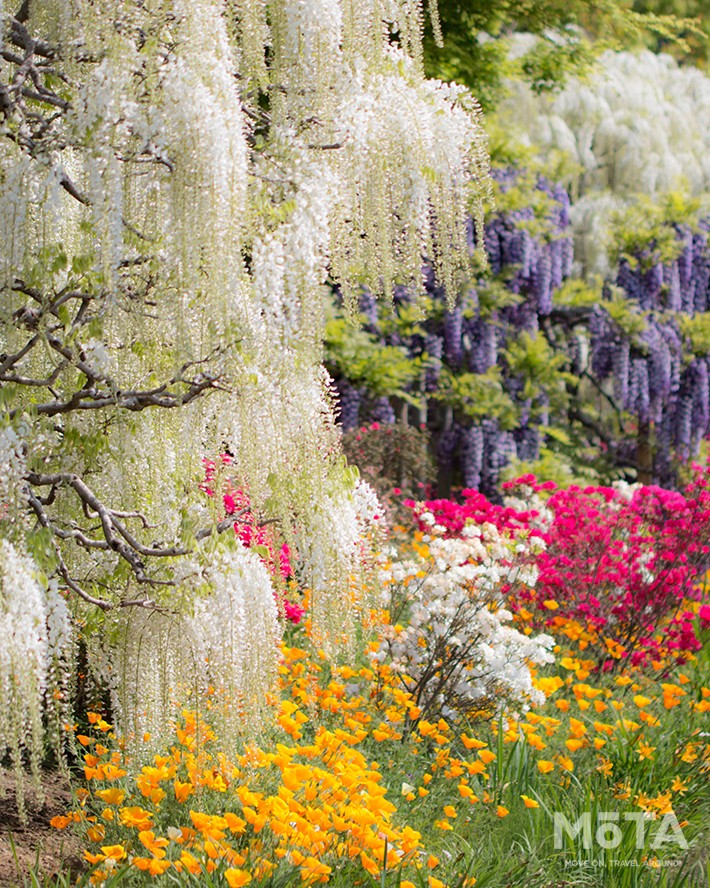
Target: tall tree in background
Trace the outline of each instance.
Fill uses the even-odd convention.
[[[487,215],[484,240],[488,261],[452,306],[450,296],[431,273],[427,285],[426,317],[418,316],[412,294],[403,287],[396,291],[394,310],[365,293],[361,299],[363,332],[348,336],[343,318],[333,317],[326,329],[329,368],[340,391],[340,420],[345,431],[354,430],[344,440],[356,463],[367,471],[379,437],[403,446],[403,427],[394,418],[426,426],[432,438],[439,493],[449,496],[452,486],[474,488],[495,499],[506,473],[533,472],[560,480],[629,480],[678,487],[710,429],[710,220],[700,201],[674,193],[655,199],[639,199],[607,222],[608,275],[587,280],[574,275],[570,197],[564,187],[531,169],[493,168],[497,210]],[[381,485],[377,470],[367,478]]]

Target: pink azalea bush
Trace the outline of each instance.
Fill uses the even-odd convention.
[[[516,560],[534,565],[539,573],[534,589],[519,592],[510,604],[536,628],[559,628],[563,623],[576,626],[579,638],[605,670],[626,659],[636,664],[662,660],[667,656],[682,660],[701,648],[697,630],[708,622],[710,607],[702,603],[705,577],[710,565],[710,467],[695,466],[692,480],[681,493],[653,486],[577,487],[558,489],[552,482],[540,483],[530,474],[505,485],[507,498],[503,505],[493,504],[475,490],[463,490],[463,503],[443,499],[417,504],[409,502],[417,519],[430,512],[447,535],[458,538],[468,524],[490,524],[518,539],[536,537],[544,546],[517,546]],[[419,521],[420,530],[427,531],[427,525]]]

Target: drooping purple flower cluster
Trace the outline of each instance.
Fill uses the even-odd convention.
[[[410,387],[412,395],[426,400],[426,408],[416,417],[416,409],[408,408],[411,419],[427,422],[433,435],[440,472],[464,485],[494,496],[501,469],[513,456],[530,463],[539,458],[545,427],[549,426],[549,390],[514,373],[506,357],[522,331],[556,340],[555,348],[564,347],[570,373],[588,376],[619,409],[610,411],[616,418],[627,417],[607,440],[599,433],[603,447],[611,447],[620,466],[636,465],[641,434],[653,452],[654,479],[672,486],[678,457],[685,459],[696,451],[702,437],[710,432],[710,355],[693,354],[678,317],[710,311],[710,220],[695,226],[672,224],[678,247],[671,261],[662,261],[653,242],[621,258],[612,282],[623,291],[629,308],[626,319],[604,299],[591,310],[579,304],[553,304],[553,296],[571,273],[573,253],[568,196],[564,188],[540,176],[533,185],[516,169],[494,170],[505,208],[488,218],[483,238],[490,270],[469,285],[450,311],[446,294],[428,265],[424,269],[425,290],[430,303],[427,320],[413,321],[413,294],[403,286],[395,289],[393,307],[377,304],[370,294],[363,293],[360,306],[366,329],[384,345],[404,348],[409,357],[422,360],[422,373]],[[444,390],[452,378],[464,385],[468,374],[489,376],[484,385],[500,387],[514,419],[467,406]],[[375,398],[343,381],[341,422],[346,430],[367,421],[393,422],[396,414],[387,398]],[[469,223],[470,248],[477,242],[474,222]]]
[[[371,422],[375,422],[385,424],[393,424],[396,420],[394,409],[387,397],[379,397],[373,401],[369,414]]]
[[[644,318],[645,328],[639,333],[625,331],[622,324],[612,320],[603,303],[594,310],[590,321],[592,372],[600,382],[611,380],[614,397],[619,407],[636,417],[639,425],[652,425],[655,478],[667,483],[671,481],[673,457],[686,459],[696,451],[702,438],[710,432],[710,409],[708,386],[710,356],[702,354],[695,355],[681,336],[680,315],[693,315],[710,310],[710,261],[709,226],[706,221],[694,232],[688,226],[674,225],[680,251],[673,261],[662,262],[651,245],[638,250],[635,256],[621,258],[615,282],[624,292],[631,312]]]
[[[678,392],[682,374],[683,347],[676,319],[672,315],[656,313],[649,314],[646,319],[646,328],[635,337],[629,335],[605,312],[603,304],[595,308],[589,324],[592,351],[591,370],[598,381],[611,380],[613,396],[619,407],[635,416],[643,423],[651,422],[658,424]]]
[[[463,307],[459,304],[451,311],[445,311],[443,323],[444,346],[447,363],[454,371],[462,368],[465,352],[464,341],[464,314]]]
[[[369,293],[362,293],[360,304],[365,330],[378,338],[383,345],[404,347],[411,358],[423,358],[423,374],[416,387],[423,397],[435,395],[442,385],[441,372],[484,374],[498,366],[504,388],[520,412],[519,427],[512,431],[502,430],[496,416],[474,418],[458,414],[446,420],[446,410],[436,398],[428,398],[427,420],[435,435],[437,459],[441,469],[454,471],[465,486],[493,493],[502,467],[514,456],[531,461],[538,457],[541,437],[538,425],[546,421],[544,392],[536,404],[521,398],[522,382],[511,375],[502,356],[507,343],[522,330],[537,332],[539,315],[550,314],[553,294],[571,270],[572,256],[568,195],[563,188],[540,176],[533,187],[547,195],[545,219],[536,219],[533,207],[500,212],[490,217],[483,238],[492,274],[477,281],[462,294],[453,310],[448,309],[447,295],[436,280],[429,266],[424,266],[425,289],[434,306],[429,319],[407,330],[405,325],[394,322],[391,308],[377,304]],[[386,399],[373,400],[346,382],[338,385],[342,402],[341,424],[346,431],[358,423],[395,421],[394,411],[385,409]],[[488,299],[482,307],[478,290],[489,285],[493,276],[519,298],[501,306]],[[412,304],[413,296],[406,288],[397,287],[394,294],[394,317],[401,317]],[[494,172],[503,192],[517,185],[521,174],[512,168]],[[476,232],[470,223],[470,243],[473,250]]]
[[[360,408],[364,393],[364,389],[355,387],[346,378],[342,378],[336,383],[336,387],[339,409],[339,421],[344,431],[348,431],[356,427],[358,423]]]
[[[549,315],[552,309],[552,295],[570,273],[573,259],[573,243],[570,231],[569,196],[564,188],[540,175],[536,187],[550,198],[550,208],[547,215],[544,236],[534,236],[530,230],[535,219],[534,209],[529,206],[497,214],[487,223],[484,234],[484,243],[493,275],[505,274],[508,278],[507,285],[511,292],[522,295],[524,299],[512,314],[521,328],[536,329],[538,315]],[[514,171],[504,170],[492,173],[504,193],[517,183]]]
[[[529,430],[523,429],[515,432],[503,431],[496,419],[492,417],[475,424],[466,426],[454,422],[439,435],[436,453],[439,466],[444,468],[450,467],[457,462],[461,472],[461,480],[464,488],[495,491],[501,469],[516,455],[526,458],[518,452],[518,434],[524,435]]]
[[[623,257],[619,264],[616,282],[642,311],[679,311],[691,314],[710,310],[710,253],[708,249],[708,231],[710,219],[700,223],[700,230],[694,231],[687,225],[673,225],[680,248],[679,256],[669,262],[663,262],[651,246],[641,249],[633,258]]]
[[[695,358],[684,371],[680,383],[678,394],[674,404],[672,428],[674,435],[673,443],[686,457],[696,450],[701,438],[710,431],[709,424],[710,413],[709,396],[709,358],[705,356]]]
[[[495,318],[484,319],[475,316],[464,320],[461,347],[462,352],[468,356],[467,364],[469,372],[478,373],[485,373],[498,362],[499,341],[503,332],[499,324],[495,323]]]

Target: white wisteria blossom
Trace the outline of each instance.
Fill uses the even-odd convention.
[[[521,586],[534,587],[538,571],[516,551],[523,539],[500,534],[494,525],[467,526],[460,537],[448,538],[436,532],[424,537],[418,560],[386,562],[382,570],[389,621],[380,644],[372,656],[380,662],[388,662],[427,718],[439,712],[446,718],[488,716],[509,706],[524,708],[545,698],[533,685],[531,666],[552,662],[553,639],[546,635],[525,635],[510,625],[514,615],[505,606],[503,587]],[[426,512],[418,514],[419,520],[429,524],[427,516]]]
[[[8,755],[17,775],[17,801],[22,814],[24,803],[22,772],[26,755],[36,781],[44,751],[43,717],[49,716],[53,730],[57,728],[56,716],[66,716],[66,670],[58,667],[67,665],[72,639],[66,606],[56,593],[56,588],[46,591],[38,580],[38,570],[32,559],[7,540],[0,540],[0,687],[0,758]],[[45,704],[45,694],[49,701],[48,708]]]
[[[604,274],[608,268],[605,238],[610,215],[639,193],[653,196],[670,190],[686,190],[697,197],[710,191],[710,77],[698,68],[678,65],[671,56],[664,54],[605,51],[599,59],[593,73],[585,78],[572,78],[559,93],[536,95],[522,81],[510,82],[510,95],[500,112],[507,125],[548,154],[551,148],[565,152],[578,168],[570,183],[574,202],[571,213],[579,258],[588,271]]]
[[[423,8],[411,0],[160,0],[18,0],[18,10],[0,7],[0,112],[0,395],[7,410],[0,434],[0,450],[27,461],[3,483],[1,538],[19,527],[39,565],[83,620],[88,612],[100,644],[88,643],[111,682],[122,729],[135,730],[149,719],[156,738],[167,724],[169,690],[195,683],[194,652],[219,665],[211,675],[217,698],[234,701],[268,687],[276,654],[271,577],[242,563],[230,593],[219,551],[230,527],[217,495],[210,502],[202,488],[203,458],[231,453],[230,482],[247,495],[256,520],[273,524],[288,544],[299,580],[310,586],[314,626],[323,638],[334,638],[362,607],[352,583],[367,559],[376,505],[345,464],[334,417],[330,381],[321,363],[325,285],[335,282],[352,303],[363,284],[386,297],[397,282],[421,287],[423,256],[431,260],[452,294],[470,259],[463,225],[472,204],[478,216],[488,187],[486,145],[476,101],[459,87],[425,80],[422,71]]]
[[[208,558],[184,563],[183,587],[193,592],[190,612],[126,611],[117,618],[114,630],[125,639],[117,651],[95,659],[111,689],[115,710],[126,733],[126,741],[133,746],[147,734],[159,744],[165,726],[179,714],[176,705],[209,706],[210,719],[224,744],[234,744],[245,726],[258,726],[265,705],[264,690],[275,677],[276,662],[272,651],[279,641],[278,610],[268,571],[256,553],[237,542]],[[140,743],[142,755],[146,755],[146,743]]]
[[[24,477],[26,469],[22,437],[12,427],[0,428],[0,525],[3,537],[9,539],[16,538],[26,527],[26,516],[23,509],[24,501]]]

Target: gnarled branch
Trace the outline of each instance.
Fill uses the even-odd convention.
[[[71,576],[62,556],[58,541],[73,541],[82,548],[116,553],[128,563],[137,582],[142,585],[159,586],[175,586],[174,580],[160,580],[147,574],[143,558],[177,558],[191,554],[194,548],[187,546],[167,546],[157,543],[147,546],[140,542],[120,519],[135,517],[142,519],[144,527],[148,526],[145,517],[138,513],[112,509],[106,506],[78,474],[67,472],[44,474],[29,471],[26,477],[28,485],[26,492],[28,502],[40,525],[52,533],[58,562],[57,571],[68,587],[83,600],[106,611],[124,607],[135,606],[159,609],[159,605],[151,598],[122,599],[114,602],[92,596]],[[65,530],[52,521],[44,507],[54,501],[57,490],[62,487],[71,489],[78,497],[86,516],[98,518],[103,538],[97,538],[75,525]],[[243,508],[214,525],[200,530],[195,536],[197,543],[216,533],[220,534],[232,527],[238,518],[248,512],[248,508]],[[43,498],[32,488],[50,487],[49,495]]]

